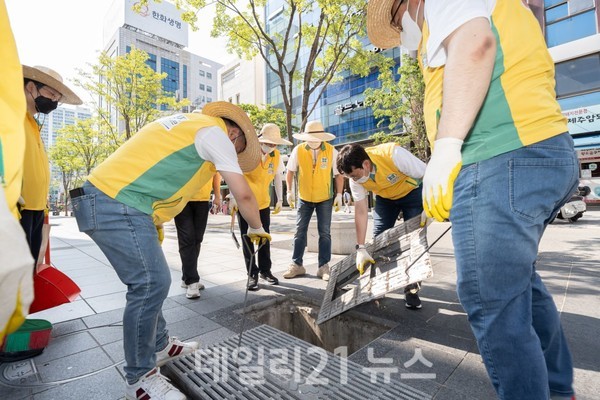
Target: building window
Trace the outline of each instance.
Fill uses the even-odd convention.
[[[199,76],[204,77],[205,75],[205,71],[201,70],[199,70]]]
[[[240,104],[240,94],[238,94],[240,93],[236,94],[236,104]]]
[[[203,84],[199,84],[199,89],[201,90],[205,90],[205,85]]]
[[[548,47],[552,47],[589,36],[597,33],[596,18],[596,14],[593,0],[545,0],[544,7],[545,12],[546,36],[546,40]]]
[[[208,72],[206,74],[207,79],[212,79],[212,73]]]
[[[207,97],[207,102],[209,103],[213,101],[211,97]]]
[[[212,87],[208,85],[206,87],[206,91],[208,92],[212,92]]]
[[[232,97],[229,97],[228,102],[232,103],[233,101]]]
[[[222,75],[221,79],[222,83],[225,83],[239,76],[240,72],[240,66],[239,64],[234,67],[235,68],[230,69],[224,73]]]
[[[558,98],[566,97],[600,90],[600,53],[595,54],[570,60],[556,64],[555,68],[556,84],[556,92]]]

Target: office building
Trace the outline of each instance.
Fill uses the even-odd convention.
[[[245,60],[237,59],[220,68],[218,72],[218,99],[230,102],[236,104],[252,104],[258,106],[265,104],[265,61],[260,56],[256,56],[253,60]]]

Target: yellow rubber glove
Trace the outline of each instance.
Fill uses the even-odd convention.
[[[291,209],[295,208],[295,203],[296,199],[295,198],[295,194],[292,192],[294,191],[288,191],[287,194],[287,201]]]
[[[441,222],[449,218],[453,200],[453,192],[454,182],[461,169],[462,163],[462,159],[461,150],[463,141],[455,138],[443,138],[435,141],[432,156],[427,166],[423,180],[423,204],[424,210],[427,216]]]
[[[278,201],[276,204],[272,213],[274,215],[278,214],[281,211],[282,207],[282,201]]]
[[[251,241],[256,245],[266,243],[266,241],[271,241],[271,235],[265,231],[263,227],[259,227],[261,228],[255,229],[249,226],[247,234]]]
[[[338,212],[339,211],[341,206],[342,206],[342,194],[338,193],[338,195],[337,193],[333,202],[334,212]]]
[[[159,244],[162,245],[162,244],[164,240],[164,230],[163,225],[156,225],[156,229],[157,231]]]
[[[360,274],[361,275],[362,275],[367,267],[371,264],[375,264],[375,261],[367,251],[366,249],[362,248],[361,248],[357,250],[356,259],[356,267]]]

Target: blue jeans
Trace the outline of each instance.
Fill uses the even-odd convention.
[[[158,240],[158,236],[152,217],[113,199],[103,193],[87,181],[83,187],[85,195],[71,199],[79,230],[90,236],[103,252],[115,270],[120,279],[128,288],[126,297],[127,301],[123,316],[123,331],[126,379],[130,385],[156,366],[155,352],[165,349],[168,342],[168,334],[165,321],[161,312],[163,302],[167,297],[171,281],[168,265]]]
[[[306,202],[299,198],[296,225],[296,231],[294,235],[292,261],[298,265],[303,266],[303,257],[307,242],[307,233],[310,220],[314,211],[316,210],[317,220],[317,226],[319,238],[318,243],[318,266],[320,267],[329,262],[331,258],[331,237],[330,233],[332,212],[332,199],[316,203]]]
[[[394,200],[381,197],[377,195],[374,208],[373,215],[374,226],[373,231],[373,238],[394,226],[401,211],[405,222],[423,212],[422,193],[422,187],[419,186],[400,199]]]
[[[571,356],[561,327],[557,309],[535,268],[539,242],[548,223],[576,189],[578,181],[578,164],[571,137],[566,133],[538,143],[463,167],[455,183],[453,204],[450,215],[457,267],[457,293],[466,312],[492,383],[500,399],[548,400],[551,394],[572,395],[573,370]]]

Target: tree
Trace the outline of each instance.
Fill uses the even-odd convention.
[[[92,102],[95,113],[99,119],[101,132],[111,138],[112,142],[119,143],[128,139],[142,127],[148,123],[158,118],[161,114],[161,109],[178,110],[189,104],[189,100],[178,101],[173,93],[164,91],[161,81],[167,77],[166,73],[157,73],[145,63],[149,57],[144,51],[132,47],[130,52],[124,56],[110,57],[104,52],[100,54],[97,64],[91,66],[91,72],[79,70],[80,78],[74,82],[92,95]],[[119,131],[118,123],[111,119],[111,112],[115,111],[124,123],[124,134]]]
[[[65,195],[64,198],[64,209],[66,212],[67,209],[69,198],[66,194],[73,188],[75,183],[80,176],[83,166],[82,161],[69,140],[59,135],[56,142],[49,150],[49,156],[52,161],[53,165],[59,169],[61,173],[61,181]]]
[[[299,106],[300,129],[302,129],[317,105],[328,84],[340,78],[337,73],[345,70],[366,75],[369,71],[367,61],[371,53],[363,48],[360,38],[366,36],[365,21],[366,1],[342,0],[283,0],[281,12],[270,20],[269,26],[265,24],[264,11],[267,0],[215,0],[216,10],[212,33],[213,37],[226,37],[228,50],[248,60],[258,55],[265,60],[266,66],[277,78],[282,98],[281,102],[286,113],[286,128],[287,138],[292,141],[293,123],[293,110]],[[208,3],[204,0],[176,0],[176,4],[184,8],[183,18],[193,25],[195,18],[194,10],[198,11]],[[147,4],[149,0],[141,0],[140,5]]]
[[[267,104],[262,108],[252,104],[239,104],[240,107],[248,114],[253,125],[258,133],[266,123],[272,123],[276,124],[284,135],[286,131],[286,115],[284,111]]]
[[[58,135],[57,144],[68,150],[68,154],[73,154],[79,159],[82,169],[86,176],[90,174],[91,170],[116,149],[115,143],[109,143],[109,138],[103,137],[95,126],[96,121],[93,119],[86,119],[84,120],[78,120],[75,124],[66,126],[58,130]]]
[[[378,78],[381,83],[381,87],[377,89],[369,88],[365,91],[365,105],[370,106],[373,110],[375,117],[380,119],[378,126],[389,120],[389,130],[401,125],[404,129],[404,135],[399,136],[391,134],[378,133],[377,139],[382,143],[386,141],[397,141],[404,145],[409,145],[412,152],[423,161],[429,161],[430,151],[426,133],[423,111],[424,91],[425,87],[422,74],[419,68],[417,60],[405,54],[402,58],[400,67],[396,70],[400,76],[398,81],[394,72],[396,69],[394,60],[390,58],[378,58],[380,74]],[[399,139],[393,139],[394,135]]]

